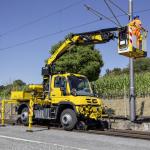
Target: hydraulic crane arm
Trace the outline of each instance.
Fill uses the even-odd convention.
[[[45,65],[46,66],[42,68],[43,82],[43,91],[49,95],[50,97],[50,91],[51,91],[50,87],[51,79],[52,76],[55,71],[54,69],[55,65],[54,66],[55,61],[61,57],[68,49],[75,45],[82,45],[95,44],[99,44],[106,43],[115,38],[118,38],[118,53],[124,55],[128,57],[132,57],[136,58],[138,57],[142,57],[146,54],[145,53],[144,49],[141,50],[139,49],[137,47],[135,52],[135,48],[131,42],[132,40],[131,36],[129,33],[130,26],[124,26],[126,27],[117,28],[119,27],[112,28],[108,28],[94,31],[88,32],[79,33],[70,35],[59,47],[48,59]],[[117,31],[117,35],[116,33]]]
[[[74,45],[80,45],[97,44],[104,43],[109,42],[109,41],[114,39],[115,37],[116,39],[115,32],[116,31],[117,31],[120,29],[116,27],[117,28],[110,28],[104,29],[88,32],[73,34],[66,39],[54,53],[55,54],[52,54],[50,58],[49,57],[46,64],[50,66],[60,57],[65,53],[68,49],[69,48]]]
[[[88,32],[79,33],[70,35],[59,47],[48,59],[45,65],[46,66],[42,68],[43,82],[43,90],[45,94],[44,95],[45,97],[48,93],[48,96],[50,96],[50,85],[49,87],[51,80],[51,75],[53,74],[54,70],[54,62],[58,59],[69,49],[73,46],[76,45],[80,45],[97,44],[104,43],[108,42],[113,39],[117,37],[116,36],[115,32],[121,29],[116,27],[114,28],[110,28],[104,29]]]

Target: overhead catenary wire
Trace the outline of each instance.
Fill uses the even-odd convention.
[[[117,22],[117,23],[121,28],[121,23],[119,21],[111,8],[107,2],[107,0],[104,0],[105,3],[108,8]]]
[[[121,11],[128,16],[130,15],[124,10],[111,0],[108,1]]]
[[[92,11],[91,10],[91,9],[88,5],[84,4],[85,8],[90,12],[93,14],[94,14],[98,17],[99,17],[100,20],[104,19],[98,14],[96,13],[98,12]]]
[[[78,25],[70,27],[71,28],[67,28],[63,30],[58,31],[48,34],[37,37],[32,39],[28,40],[18,43],[15,44],[4,48],[0,48],[0,51],[2,51],[12,48],[27,44],[31,43],[38,40],[53,36],[67,31],[78,28],[91,24],[100,21],[96,19],[97,20],[95,20],[88,22]]]
[[[52,36],[65,32],[70,30],[86,26],[87,25],[92,24],[103,20],[97,19],[95,19],[95,20],[78,25],[74,26],[73,26],[69,28],[67,28],[63,30],[59,31],[49,34],[44,35],[34,38],[30,40],[25,41],[18,43],[15,44],[7,47],[1,48],[0,47],[0,51],[2,51],[17,47],[23,45],[34,42],[35,41],[46,38]],[[150,11],[150,9],[146,9],[142,10],[136,11],[133,13],[142,13]],[[122,17],[127,15],[124,14],[120,14],[122,15],[118,15],[115,17]],[[109,17],[112,18],[114,17]]]
[[[145,10],[141,10],[133,12],[134,13],[141,13],[145,12],[150,11],[150,9],[143,9]]]
[[[118,24],[113,20],[111,18],[104,15],[96,10],[85,4],[84,6],[85,6],[88,11],[90,11],[97,16],[102,20],[104,18],[108,20],[114,24],[118,26]],[[100,17],[101,16],[103,17]]]
[[[22,29],[36,23],[41,21],[47,18],[57,14],[63,11],[65,11],[65,10],[75,6],[79,4],[83,1],[85,0],[79,0],[66,6],[62,8],[48,14],[44,16],[42,16],[38,18],[26,23],[19,26],[11,29],[0,34],[0,37],[4,36],[8,34]]]

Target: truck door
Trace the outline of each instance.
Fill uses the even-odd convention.
[[[67,81],[66,83],[66,78],[62,76],[55,76],[52,81],[53,85],[52,83],[52,87],[51,96],[56,97],[66,96],[66,87],[67,83],[66,85]]]

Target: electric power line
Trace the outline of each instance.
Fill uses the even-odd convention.
[[[31,25],[41,21],[42,20],[46,19],[47,18],[57,14],[63,11],[65,11],[65,10],[75,6],[75,5],[79,4],[83,1],[85,0],[80,0],[78,1],[77,1],[73,3],[69,4],[71,5],[65,6],[65,7],[55,11],[44,16],[38,18],[27,23],[21,25],[17,27],[11,29],[7,31],[0,34],[0,37],[4,36],[8,34],[19,30]]]
[[[87,22],[79,25],[73,26],[69,28],[66,28],[66,29],[51,33],[52,34],[48,34],[34,38],[30,40],[28,40],[18,43],[15,44],[4,48],[0,48],[0,51],[2,51],[12,48],[17,47],[21,45],[23,45],[34,42],[35,41],[49,37],[62,33],[66,31],[70,31],[69,30],[78,28],[91,24],[99,21],[99,19],[97,19],[90,22]]]
[[[120,7],[115,3],[111,0],[108,1],[111,3],[121,11],[128,16],[130,15]]]
[[[143,9],[145,10],[141,10],[133,12],[134,13],[141,13],[145,12],[150,11],[150,9]]]
[[[15,44],[7,47],[1,48],[0,47],[0,51],[8,50],[9,49],[23,45],[34,42],[35,41],[46,38],[52,36],[62,33],[66,31],[67,31],[78,28],[91,24],[101,21],[101,19],[97,19],[89,22],[86,22],[86,23],[70,27],[71,28],[67,28],[63,30],[62,30],[49,34],[48,34],[34,38],[30,40],[25,41],[18,43]],[[142,13],[150,11],[150,9],[147,9],[143,10],[136,11],[133,13]],[[126,16],[126,14],[121,14],[123,15],[119,15],[115,16],[118,17],[116,18]],[[110,17],[108,18],[112,18],[114,17]]]
[[[121,27],[121,24],[118,19],[114,13],[112,9],[109,5],[106,0],[104,0],[105,3],[108,8],[117,22],[120,27]]]
[[[111,19],[113,17],[108,17],[104,15],[96,10],[85,4],[84,6],[85,6],[88,11],[90,11],[98,17],[99,17],[101,21],[103,18],[104,18],[108,20],[118,26],[118,25],[115,21]],[[100,18],[100,16],[101,16],[101,17]]]

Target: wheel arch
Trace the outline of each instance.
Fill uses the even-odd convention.
[[[20,114],[21,114],[22,111],[26,106],[29,110],[29,107],[28,103],[24,103],[20,104],[17,108],[17,113]]]
[[[64,110],[69,108],[75,111],[76,115],[77,113],[76,108],[74,104],[71,102],[70,102],[63,101],[58,104],[57,118],[58,119],[59,119],[62,112]]]

